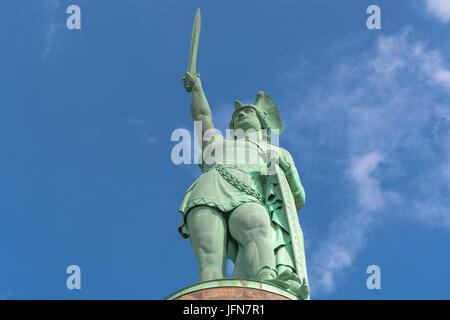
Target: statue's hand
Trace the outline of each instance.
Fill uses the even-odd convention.
[[[290,165],[285,158],[282,153],[277,152],[279,151],[272,150],[272,151],[269,156],[270,158],[267,165],[269,169],[269,175],[275,174],[275,166],[278,165],[280,166],[282,170],[286,173],[286,172],[290,167]]]
[[[187,92],[191,92],[194,90],[201,88],[201,82],[199,76],[199,74],[195,74],[188,72],[186,72],[182,79],[184,83],[184,87]]]
[[[281,154],[278,159],[280,167],[281,167],[284,172],[288,171],[291,166],[290,165],[283,157]]]

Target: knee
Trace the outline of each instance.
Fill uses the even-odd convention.
[[[225,252],[220,249],[209,242],[203,241],[205,242],[199,243],[196,245],[193,244],[194,254],[200,267],[204,269],[214,269],[220,270],[224,263],[225,256]]]
[[[271,230],[269,225],[256,225],[243,230],[242,229],[243,240],[248,243],[257,239],[271,239]]]
[[[223,242],[223,239],[218,239],[218,235],[208,230],[203,230],[205,231],[202,231],[191,234],[190,239],[191,237],[191,243],[197,247],[201,250],[203,254],[212,254],[218,250],[218,247],[217,249],[219,243]]]

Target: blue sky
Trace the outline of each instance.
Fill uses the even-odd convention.
[[[198,6],[203,11],[198,66],[217,128],[225,130],[232,113],[234,99],[253,103],[257,90],[267,91],[278,105],[287,130],[280,137],[280,145],[292,153],[307,194],[306,205],[299,215],[304,234],[312,299],[450,299],[450,98],[450,0],[236,1],[48,0],[0,1],[0,135],[0,299],[161,299],[172,292],[198,281],[197,268],[189,241],[178,236],[179,205],[184,192],[201,172],[196,165],[176,165],[171,162],[171,133],[179,127],[194,131],[189,111],[190,97],[184,90],[180,78],[186,70],[193,17]],[[73,264],[81,267],[82,290],[66,289],[66,267]],[[81,30],[66,29],[66,8],[73,3],[81,6]],[[368,30],[366,8],[373,3],[381,7],[382,30]],[[377,264],[381,270],[381,290],[368,290],[366,268]]]

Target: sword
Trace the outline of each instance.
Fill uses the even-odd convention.
[[[196,72],[196,64],[197,60],[198,46],[200,34],[201,18],[200,9],[198,9],[195,16],[194,21],[192,32],[190,52],[189,61],[187,71],[188,72],[195,76],[199,77],[200,75],[201,74]],[[190,86],[186,86],[186,91],[191,93],[192,89]],[[183,82],[185,80],[185,76],[183,76],[182,78]]]

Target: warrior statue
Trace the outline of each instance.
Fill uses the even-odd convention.
[[[205,281],[226,278],[226,262],[228,258],[235,263],[232,277],[262,281],[276,285],[294,293],[301,299],[309,299],[309,288],[306,269],[302,232],[299,223],[297,213],[305,204],[305,194],[294,162],[289,152],[271,143],[270,132],[275,131],[281,134],[284,128],[278,109],[271,98],[263,91],[258,92],[255,103],[247,105],[235,100],[235,109],[230,122],[231,137],[224,137],[214,129],[211,110],[204,93],[199,75],[196,71],[196,63],[200,26],[200,13],[198,9],[195,19],[191,43],[191,51],[188,69],[183,78],[185,90],[192,93],[191,112],[193,120],[201,123],[201,132],[197,133],[202,153],[200,161],[201,175],[187,190],[179,210],[182,214],[179,230],[182,237],[190,239],[199,268],[199,281]]]

